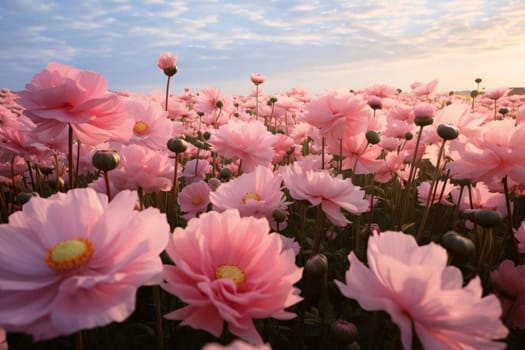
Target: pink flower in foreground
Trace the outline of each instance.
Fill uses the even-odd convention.
[[[234,208],[238,210],[241,216],[266,217],[271,223],[274,219],[272,214],[274,210],[282,210],[286,214],[285,194],[281,190],[282,177],[274,174],[272,170],[258,165],[254,172],[246,173],[221,185],[217,190],[210,195],[210,199],[215,209],[222,211],[227,209]]]
[[[44,70],[34,76],[30,84],[26,84],[25,90],[18,93],[20,98],[17,102],[25,108],[24,114],[30,118],[41,130],[46,129],[51,137],[61,133],[69,124],[72,128],[77,139],[83,143],[94,145],[111,139],[121,141],[126,141],[130,138],[133,122],[127,116],[118,96],[107,91],[105,77],[95,72],[80,70],[76,68],[53,62],[48,64]]]
[[[159,255],[166,247],[170,229],[159,209],[149,208],[141,212],[134,210],[138,194],[128,191],[121,192],[108,204],[106,196],[86,188],[75,189],[46,198],[33,197],[21,210],[9,216],[9,224],[0,225],[0,325],[8,331],[30,333],[37,340],[46,339],[125,320],[135,309],[136,290],[139,286],[161,283],[162,263]]]
[[[231,119],[228,123],[213,131],[209,143],[218,154],[233,161],[240,160],[242,163],[242,170],[248,172],[253,171],[257,165],[269,165],[275,153],[272,146],[278,139],[275,135],[271,134],[261,122],[257,121],[246,122],[235,119]]]
[[[171,68],[175,66],[177,60],[176,56],[175,56],[168,52],[161,55],[158,59],[158,60],[157,64],[159,68],[163,70]]]
[[[271,346],[267,345],[251,345],[241,340],[236,340],[231,343],[232,344],[226,345],[224,346],[217,343],[211,343],[206,345],[202,350],[271,350]]]
[[[498,269],[490,273],[490,278],[493,288],[501,303],[503,309],[504,323],[510,327],[515,327],[525,329],[525,265],[521,265],[515,266],[511,260],[505,260],[499,265]]]
[[[332,176],[329,172],[324,170],[317,171],[303,169],[300,164],[295,163],[285,168],[282,174],[285,185],[289,190],[292,197],[297,200],[307,200],[314,206],[321,205],[321,208],[331,222],[337,226],[345,226],[350,222],[341,212],[341,208],[358,215],[369,210],[369,202],[364,198],[365,192],[359,187],[352,184],[351,180]]]
[[[403,349],[412,349],[414,329],[424,349],[505,349],[505,343],[491,340],[503,338],[507,335],[508,331],[500,320],[502,309],[495,295],[483,297],[479,276],[472,279],[466,286],[462,288],[463,279],[460,270],[447,264],[447,254],[445,249],[433,243],[423,246],[418,246],[414,237],[400,232],[387,231],[369,238],[367,255],[369,268],[359,261],[353,252],[349,254],[350,267],[346,274],[346,284],[339,281],[335,281],[341,291],[346,297],[357,300],[364,309],[370,311],[384,310],[389,313],[393,321],[400,327]]]
[[[229,330],[235,335],[255,345],[262,344],[262,340],[251,320],[272,317],[278,319],[291,319],[297,315],[284,310],[300,301],[299,290],[293,286],[301,277],[303,270],[295,265],[295,255],[291,249],[282,250],[282,242],[278,233],[269,233],[269,226],[267,220],[240,216],[237,210],[228,210],[222,213],[210,212],[189,221],[185,229],[177,227],[168,243],[166,250],[175,265],[165,265],[163,288],[168,292],[175,295],[189,305],[165,315],[168,319],[183,320],[181,324],[205,330],[217,337],[222,333],[223,323],[227,322]]]

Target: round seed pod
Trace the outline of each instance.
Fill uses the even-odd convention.
[[[118,165],[120,161],[120,158],[117,152],[112,150],[99,150],[94,153],[92,157],[92,162],[93,166],[99,170],[104,171],[109,171],[115,169]]]
[[[187,147],[187,145],[185,141],[181,139],[177,138],[172,138],[168,140],[167,145],[168,149],[173,152],[178,153],[182,153],[186,151]]]
[[[380,136],[378,132],[374,130],[368,130],[365,135],[367,142],[374,145],[379,143],[380,141]]]
[[[459,135],[459,129],[453,125],[447,124],[440,124],[437,128],[437,132],[439,136],[445,140],[451,140],[456,139]]]
[[[328,260],[326,256],[322,254],[317,254],[310,257],[306,262],[304,268],[304,273],[313,276],[322,276],[327,272],[328,268]]]
[[[16,195],[15,199],[16,203],[20,205],[22,205],[28,202],[31,198],[36,197],[40,197],[40,195],[36,192],[20,192]]]
[[[222,168],[219,172],[219,178],[223,180],[227,180],[231,178],[232,174],[232,173],[231,169],[227,168]]]
[[[352,323],[344,320],[337,320],[333,322],[330,328],[330,334],[333,339],[340,347],[348,345],[356,341],[358,337],[358,330],[356,326]]]
[[[498,212],[491,210],[477,209],[479,210],[471,210],[465,213],[466,218],[476,224],[486,228],[495,227],[500,225],[502,221],[502,217]]]
[[[441,244],[447,251],[454,261],[459,263],[463,263],[467,262],[474,256],[475,250],[475,246],[473,242],[468,238],[461,235],[454,231],[449,231],[443,235],[441,239]]]

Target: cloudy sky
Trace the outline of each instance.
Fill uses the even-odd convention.
[[[386,0],[368,1],[332,0],[306,1],[302,0],[202,1],[148,0],[86,0],[80,1],[52,0],[1,0],[0,6],[0,86],[20,91],[50,60],[102,73],[107,79],[109,89],[145,93],[164,88],[165,77],[156,65],[158,55],[169,51],[178,57],[179,72],[173,81],[172,93],[181,93],[185,86],[197,91],[205,87],[212,86],[230,94],[246,94],[252,90],[249,74],[259,72],[268,77],[263,89],[268,93],[284,92],[294,87],[303,88],[311,92],[357,89],[380,83],[407,90],[412,82],[439,79],[438,89],[445,91],[475,88],[474,78],[480,77],[487,89],[503,86],[525,86],[525,0]]]

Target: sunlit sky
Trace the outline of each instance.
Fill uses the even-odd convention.
[[[411,82],[439,79],[438,90],[469,90],[475,88],[474,78],[483,78],[481,86],[487,88],[525,86],[525,0],[383,0],[375,1],[325,0],[321,1],[285,0],[238,1],[88,0],[79,1],[1,0],[0,5],[0,86],[20,91],[48,62],[55,61],[100,73],[106,77],[109,89],[145,93],[164,88],[166,79],[156,64],[160,54],[170,52],[178,57],[179,72],[172,81],[172,93],[181,93],[186,86],[195,91],[211,86],[230,94],[248,94],[254,89],[248,77],[257,71],[268,78],[263,87],[266,93],[279,93],[297,87],[313,93],[334,90],[360,89],[375,84],[385,84],[408,91]]]

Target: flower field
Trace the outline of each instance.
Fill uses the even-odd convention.
[[[254,88],[245,95],[228,95],[213,87],[176,94],[169,93],[177,83],[176,57],[168,53],[159,56],[159,90],[149,95],[110,91],[103,75],[53,62],[36,74],[23,91],[0,90],[0,349],[402,349],[522,349],[525,339],[525,95],[513,95],[508,88],[479,89],[482,78],[474,79],[471,94],[440,93],[438,80],[412,83],[410,92],[379,84],[357,91],[312,94],[298,88],[272,95],[264,93],[265,76],[257,73],[248,78]]]

